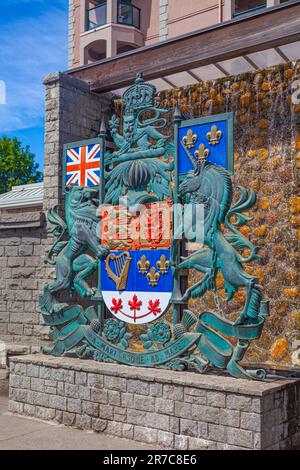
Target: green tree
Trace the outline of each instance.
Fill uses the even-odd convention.
[[[0,139],[0,194],[11,190],[12,186],[24,185],[25,184],[36,183],[42,181],[42,173],[38,170],[39,166],[35,161],[35,155],[30,150],[30,146],[23,147],[20,141],[16,138],[11,139],[5,136]]]

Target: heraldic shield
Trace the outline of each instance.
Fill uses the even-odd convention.
[[[39,301],[44,321],[50,328],[54,347],[43,351],[56,357],[73,350],[78,357],[142,367],[161,367],[177,370],[192,369],[202,373],[212,367],[225,369],[234,377],[263,379],[267,373],[261,369],[246,369],[240,364],[252,340],[259,338],[269,309],[268,300],[263,298],[263,289],[255,275],[248,272],[246,265],[259,259],[258,249],[239,229],[251,220],[250,213],[256,202],[254,190],[233,185],[233,135],[234,117],[232,112],[183,121],[177,105],[171,122],[170,111],[156,104],[156,88],[151,84],[145,83],[141,74],[137,74],[135,83],[124,92],[122,107],[122,121],[114,114],[109,121],[109,136],[103,120],[98,138],[65,145],[63,191],[65,198],[65,221],[60,216],[56,206],[48,211],[48,218],[55,241],[48,253],[45,262],[56,267],[56,279],[45,287]],[[237,311],[235,317],[229,317],[222,305],[230,301],[239,289],[245,289],[245,301],[242,311]],[[216,308],[202,310],[195,302],[207,292],[212,292]],[[78,304],[64,302],[60,295],[64,292],[86,300]],[[220,279],[222,279],[227,300],[220,298]],[[191,270],[196,276],[188,276]],[[201,310],[194,313],[190,308]],[[175,133],[169,132],[172,125]]]
[[[159,131],[165,126],[166,120],[162,117],[168,111],[154,107],[155,87],[144,82],[141,76],[138,76],[135,84],[124,93],[124,112],[123,135],[118,134],[119,120],[114,115],[110,122],[111,135],[118,150],[106,153],[105,194],[101,215],[102,227],[101,243],[110,249],[110,253],[101,264],[101,292],[106,306],[115,317],[127,323],[138,324],[148,323],[160,317],[169,306],[173,289],[173,282],[170,258],[171,241],[173,236],[172,208],[173,204],[172,175],[174,164],[170,160],[172,145],[168,143],[168,138]]]
[[[103,223],[102,244],[115,247],[102,262],[101,269],[102,294],[105,304],[112,314],[120,320],[128,323],[139,324],[148,323],[158,318],[166,311],[171,299],[173,287],[173,283],[170,259],[170,246],[172,234],[172,202],[155,202],[146,206],[142,206],[136,214],[131,214],[127,208],[121,207],[114,208],[108,207],[103,209],[102,217]],[[115,242],[111,244],[109,237],[111,232],[110,225],[117,228],[117,232],[128,230],[128,238],[121,240],[119,234],[114,238]],[[121,218],[125,222],[122,228]]]

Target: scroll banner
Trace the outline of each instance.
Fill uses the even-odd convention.
[[[63,326],[60,330],[54,328],[51,333],[53,337],[55,345],[51,350],[51,354],[55,356],[60,356],[66,351],[74,349],[82,340],[86,340],[96,349],[107,356],[112,360],[117,362],[136,366],[150,367],[161,365],[178,357],[196,344],[200,337],[200,333],[186,333],[166,347],[160,350],[150,351],[143,353],[136,353],[125,350],[110,343],[95,333],[91,327],[87,322],[93,320],[94,312],[93,306],[84,312],[81,306],[73,306],[66,310],[62,315],[58,313],[54,315],[49,323],[48,315],[44,315],[44,320],[46,324],[53,325],[53,319],[55,319],[54,324]],[[49,354],[48,348],[45,348],[44,352]]]
[[[217,367],[228,370],[234,377],[241,378],[251,378],[264,379],[266,375],[265,371],[261,369],[255,370],[245,370],[237,363],[242,360],[245,353],[249,345],[249,341],[260,337],[265,319],[259,316],[258,323],[246,325],[235,325],[231,322],[211,312],[204,312],[200,314],[198,322],[196,326],[196,332],[200,333],[201,335],[197,345],[202,354],[213,364]],[[234,338],[238,340],[237,345],[234,347],[229,340],[225,339],[222,335]]]
[[[198,341],[200,335],[196,333],[186,333],[180,338],[168,346],[160,350],[156,350],[143,353],[136,353],[124,350],[109,343],[101,337],[96,334],[92,329],[88,328],[85,336],[89,343],[112,359],[120,363],[143,367],[152,367],[161,365],[174,359],[182,354]]]
[[[55,356],[59,356],[77,346],[82,340],[86,340],[96,349],[106,355],[111,359],[120,363],[145,367],[162,365],[181,355],[195,344],[203,355],[213,364],[217,367],[228,370],[230,374],[238,378],[251,378],[264,379],[266,374],[264,370],[245,370],[237,363],[242,360],[251,340],[259,338],[264,324],[264,317],[259,317],[257,324],[245,325],[235,325],[231,322],[211,312],[205,312],[201,313],[194,333],[186,333],[176,341],[161,350],[138,353],[131,352],[115,346],[96,334],[88,323],[96,317],[93,307],[88,308],[85,312],[81,306],[76,305],[68,308],[63,313],[59,312],[50,316],[44,313],[44,322],[53,327],[52,334],[55,344],[50,353]],[[238,339],[237,345],[234,347],[229,340],[225,339],[222,335]],[[59,330],[54,327],[59,325],[63,328]]]

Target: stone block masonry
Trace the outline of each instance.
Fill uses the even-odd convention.
[[[168,18],[169,0],[160,0],[159,11],[159,40],[162,41],[167,39],[168,37]]]
[[[74,63],[75,51],[75,7],[74,0],[69,0],[69,9],[68,30],[68,64],[70,69],[73,65]]]
[[[0,227],[0,341],[4,343],[6,353],[8,352],[12,344],[22,344],[28,346],[38,345],[48,340],[48,330],[41,323],[38,307],[39,294],[46,279],[46,275],[42,258],[47,235],[45,219],[41,217],[40,212],[23,212],[21,223],[19,214],[12,214],[8,216],[0,216],[4,227]],[[12,228],[5,226],[6,219]],[[13,228],[14,224],[20,224],[18,228]]]
[[[130,367],[121,365],[98,363],[71,358],[56,358],[40,355],[13,357],[11,362],[9,410],[13,413],[56,422],[83,429],[179,450],[242,449],[247,450],[264,449],[273,450],[297,448],[300,444],[300,380],[271,380],[267,382],[250,381],[217,376]]]

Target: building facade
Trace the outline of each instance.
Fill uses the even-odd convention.
[[[145,46],[169,39],[223,22],[230,20],[238,16],[284,3],[288,0],[188,0],[184,1],[178,0],[69,0],[69,68],[90,64],[101,59],[107,58]]]

